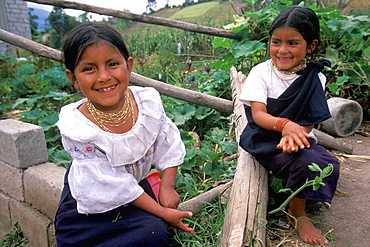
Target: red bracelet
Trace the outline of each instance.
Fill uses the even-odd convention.
[[[290,122],[292,121],[286,118],[278,118],[278,119],[275,124],[273,128],[273,130],[280,132],[282,132],[283,129],[285,125],[289,122]]]

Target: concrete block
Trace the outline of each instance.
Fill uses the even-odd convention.
[[[62,190],[63,189],[64,177],[66,170],[65,168],[58,166],[52,163],[46,163],[28,168],[24,173],[24,188],[25,198],[26,202],[30,204],[35,208],[40,211],[46,214],[49,218],[54,219],[57,208]]]
[[[0,120],[0,158],[3,162],[19,168],[26,168],[38,164],[47,162],[48,157],[44,133],[43,129],[39,126],[11,119],[7,119],[5,120]]]
[[[20,201],[24,201],[23,179],[23,170],[9,165],[4,163],[0,161],[0,191],[11,196],[12,197]]]
[[[20,229],[23,231],[23,235],[29,240],[28,246],[41,247],[48,247],[53,245],[48,240],[53,236],[49,236],[50,232],[50,229],[54,227],[52,220],[47,217],[39,212],[35,210],[27,204],[11,199],[10,202],[10,208],[11,218],[12,222],[18,221]]]
[[[9,203],[11,198],[1,193],[0,194],[0,242],[5,238],[5,234],[11,230],[13,222],[11,222],[10,213]]]

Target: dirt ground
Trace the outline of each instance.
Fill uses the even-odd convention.
[[[365,247],[370,246],[370,206],[370,120],[362,124],[356,133],[350,136],[342,138],[335,138],[353,146],[353,150],[352,157],[345,157],[341,154],[334,151],[329,151],[340,160],[341,167],[341,171],[336,193],[333,199],[331,206],[328,208],[323,205],[310,211],[308,215],[314,224],[331,242],[328,246],[343,247]],[[286,247],[311,246],[303,242],[291,227],[288,229],[283,228],[288,226],[286,217],[281,216],[275,219],[281,220],[280,224],[275,224],[271,226],[267,232],[269,236],[276,236],[271,243],[271,247],[276,247],[281,246]]]

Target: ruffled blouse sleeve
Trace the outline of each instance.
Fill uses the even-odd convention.
[[[162,171],[169,167],[177,166],[183,163],[185,154],[185,148],[180,136],[180,133],[175,125],[170,119],[166,117],[156,141],[154,148],[153,162],[152,164],[156,166],[157,170]]]

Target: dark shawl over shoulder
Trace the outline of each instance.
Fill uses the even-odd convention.
[[[304,70],[296,73],[302,75],[294,81],[277,99],[267,98],[267,113],[279,117],[287,118],[303,126],[317,124],[331,117],[327,104],[325,95],[318,73],[323,70],[324,66],[330,66],[330,62],[326,59],[322,59],[318,62],[309,62]],[[245,106],[246,115],[248,120],[248,123],[240,137],[240,146],[253,155],[274,155],[282,151],[276,148],[282,136],[280,132],[267,130],[262,128],[255,123],[252,116],[250,106]]]

